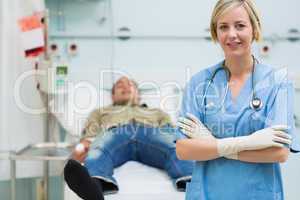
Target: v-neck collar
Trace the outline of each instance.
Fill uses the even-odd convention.
[[[235,99],[234,101],[232,98],[232,93],[229,87],[227,93],[228,94],[224,94],[226,90],[227,84],[226,72],[223,70],[217,73],[213,84],[220,83],[222,84],[217,84],[219,89],[221,87],[223,92],[221,94],[226,95],[224,105],[223,109],[227,110],[228,109],[234,112],[238,112],[241,108],[249,105],[252,97],[252,79],[253,73],[250,74]],[[256,74],[253,78],[257,79],[257,74],[259,70],[259,63],[256,63],[254,71],[254,74]],[[212,70],[216,70],[221,67],[223,62],[221,62]],[[254,84],[255,82],[257,80],[254,80]]]
[[[238,110],[245,104],[245,100],[246,102],[250,101],[247,99],[251,98],[252,92],[251,87],[252,89],[252,78],[253,74],[250,74],[245,82],[241,88],[237,96],[233,99],[232,93],[230,88],[228,88],[228,93],[226,97],[226,107],[229,108],[233,108],[234,110],[238,109]],[[228,85],[227,87],[229,87]]]

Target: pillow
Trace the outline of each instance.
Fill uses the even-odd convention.
[[[158,108],[169,114],[174,124],[175,123],[176,123],[179,111],[180,111],[180,104],[182,95],[181,93],[181,89],[173,86],[153,87],[143,88],[142,86],[138,89],[140,89],[141,99],[141,103],[144,103],[148,105],[148,107],[153,108]]]

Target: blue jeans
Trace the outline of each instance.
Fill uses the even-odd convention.
[[[175,143],[177,138],[175,129],[169,126],[165,126],[160,128],[154,128],[150,126],[134,123],[130,123],[130,124],[119,126],[108,131],[103,134],[99,135],[91,145],[88,155],[85,161],[85,165],[88,170],[90,175],[100,179],[104,185],[104,191],[107,193],[113,193],[118,190],[118,186],[117,182],[113,176],[113,169],[129,161],[137,161],[150,166],[165,170],[173,181],[177,189],[181,191],[185,191],[185,182],[190,181],[194,163],[191,161],[186,161],[178,160],[176,156]],[[105,187],[105,184],[110,185],[110,187]]]

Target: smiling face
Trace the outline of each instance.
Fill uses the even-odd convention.
[[[113,103],[118,105],[133,104],[135,105],[139,103],[139,93],[136,84],[131,80],[130,80],[126,77],[122,77],[115,83],[113,87],[112,98]]]
[[[243,6],[239,6],[231,8],[222,14],[218,19],[216,25],[217,40],[220,44],[224,52],[226,57],[235,57],[246,56],[251,55],[251,46],[253,39],[254,34],[253,33],[253,28],[248,14],[246,10]]]

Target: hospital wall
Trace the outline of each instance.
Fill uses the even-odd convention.
[[[9,197],[8,182],[3,180],[9,180],[10,176],[10,164],[7,157],[7,152],[14,151],[18,151],[28,145],[43,141],[44,133],[44,114],[32,114],[23,109],[24,107],[36,109],[43,108],[43,104],[36,88],[36,84],[35,77],[31,76],[28,77],[16,88],[16,81],[26,72],[33,69],[33,60],[25,58],[22,46],[21,34],[17,22],[21,17],[32,14],[39,1],[2,0],[0,3],[1,22],[0,27],[1,36],[0,41],[1,50],[0,83],[0,92],[1,96],[0,105],[0,175],[1,184],[0,189],[1,199],[5,200]],[[17,178],[39,177],[43,174],[42,162],[22,161],[17,161]],[[34,190],[30,187],[34,183],[32,179],[26,181],[19,180],[21,184],[18,183],[18,189],[22,188],[29,193]],[[61,174],[61,170],[57,171],[58,167],[51,167],[51,175],[52,174]],[[19,99],[22,103],[22,106],[18,101]],[[31,180],[32,184],[27,184]],[[17,196],[22,198],[22,194]],[[26,195],[23,197],[26,199]]]
[[[0,125],[0,152],[15,151],[23,148],[30,143],[34,143],[42,140],[43,136],[43,118],[39,115],[33,115],[25,112],[17,105],[14,91],[15,87],[15,82],[22,73],[32,69],[32,62],[25,59],[22,50],[20,32],[16,22],[21,16],[30,14],[33,8],[25,1],[9,1],[5,0],[1,2],[1,19],[2,21],[0,30],[2,35],[1,40],[1,62],[0,73],[1,87],[0,85],[1,101],[0,107],[1,112]],[[20,87],[20,97],[23,101],[24,105],[30,106],[34,108],[38,108],[42,107],[38,92],[35,88],[36,84],[33,77],[32,77],[25,80]],[[42,170],[41,166],[32,163],[22,164],[23,162],[18,167],[18,175],[25,176],[40,175]],[[0,162],[0,174],[1,179],[8,179],[10,166],[8,161],[2,160]],[[30,172],[28,175],[23,172]]]
[[[182,89],[192,74],[221,60],[223,56],[220,47],[207,39],[210,14],[215,0],[191,0],[187,1],[175,0],[97,0],[93,1],[47,0],[46,5],[49,10],[50,18],[50,44],[58,44],[59,50],[58,54],[69,62],[69,80],[75,84],[81,81],[87,81],[97,89],[110,88],[114,77],[108,77],[104,85],[100,85],[99,78],[102,70],[112,69],[123,72],[135,79],[140,83],[156,84],[160,88],[177,85]],[[33,68],[32,60],[25,59],[22,50],[18,28],[14,22],[20,17],[31,13],[36,7],[31,1],[5,0],[0,3],[1,9],[1,23],[5,30],[1,28],[1,44],[0,55],[1,61],[0,74],[1,78],[0,95],[1,116],[0,125],[1,129],[0,138],[0,151],[17,150],[31,143],[43,141],[43,115],[34,115],[23,112],[16,103],[13,91],[16,79],[24,72]],[[298,10],[300,2],[296,0],[277,1],[265,0],[257,2],[263,18],[263,32],[267,41],[261,44],[255,44],[253,48],[256,56],[262,62],[279,67],[284,66],[288,67],[292,78],[300,78],[300,63],[298,58],[300,50],[300,41],[292,42],[281,38],[289,37],[288,30],[295,28],[300,30],[300,16]],[[296,190],[300,178],[300,162],[299,155],[291,155],[288,162],[282,165],[285,188],[287,200],[296,200],[300,193]],[[36,88],[35,80],[30,78],[23,83],[21,94],[24,104],[39,108],[43,106]],[[24,178],[42,176],[42,164],[35,162],[22,162],[17,166],[18,176]],[[9,180],[9,161],[0,161],[0,178]],[[79,48],[76,56],[68,56],[67,47],[72,43],[77,44]],[[119,36],[128,34],[118,30],[123,27],[128,27],[130,31],[130,38],[121,40]],[[51,168],[53,175],[60,175],[59,167],[55,166]],[[267,53],[262,53],[263,46],[268,46],[271,50]],[[300,106],[296,104],[295,112],[300,118]],[[296,90],[296,99],[300,100],[300,90]],[[173,111],[169,110],[172,115],[177,115]],[[30,184],[23,184],[26,189]]]

